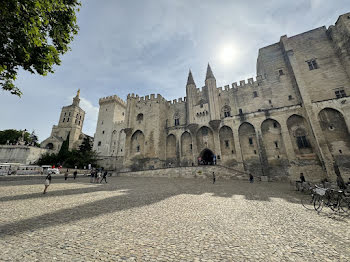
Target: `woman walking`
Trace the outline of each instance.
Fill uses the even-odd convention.
[[[44,185],[45,185],[45,188],[43,194],[46,194],[47,189],[49,186],[51,182],[51,174],[48,174],[46,177]]]
[[[68,169],[67,169],[64,175],[64,179],[67,180],[68,178],[69,173],[67,172],[69,172]]]

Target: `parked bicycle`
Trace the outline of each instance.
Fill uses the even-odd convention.
[[[332,211],[342,213],[348,213],[350,209],[350,194],[342,190],[338,190],[327,188],[322,190],[323,192],[322,194],[318,194],[315,198],[314,205],[315,210],[319,212],[323,209],[324,205],[325,206],[329,207]]]

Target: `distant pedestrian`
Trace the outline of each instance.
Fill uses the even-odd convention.
[[[216,181],[216,177],[214,172],[212,172],[213,183],[214,185]]]
[[[101,179],[101,173],[103,171],[100,171],[99,173],[98,171],[97,182],[95,183],[99,183]]]
[[[98,179],[98,170],[95,170],[94,173],[94,182],[96,183]]]
[[[307,182],[306,181],[306,180],[303,173],[301,171],[299,179],[300,177],[300,180],[298,181],[296,181],[296,187],[297,191],[303,191],[303,183]]]
[[[64,175],[64,179],[67,180],[68,179],[68,175],[69,175],[68,169],[67,169]]]
[[[90,175],[91,176],[90,179],[90,183],[93,183],[94,182],[94,178],[95,172],[94,170],[91,170]]]
[[[103,174],[102,178],[100,182],[101,184],[104,179],[106,184],[107,183],[106,176],[107,178],[108,173],[106,170]]]
[[[45,188],[43,194],[46,194],[47,189],[49,186],[51,182],[51,174],[48,174],[45,179],[44,186],[45,184]]]
[[[74,181],[76,179],[77,175],[77,170],[75,170],[73,174]]]
[[[250,183],[253,183],[254,182],[254,178],[252,174],[250,172],[249,174],[249,179]]]

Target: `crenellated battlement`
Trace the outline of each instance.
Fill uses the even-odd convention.
[[[223,87],[218,87],[217,90],[218,88],[220,92],[227,91],[232,90],[230,89],[235,89],[247,87],[257,87],[259,83],[260,83],[263,81],[262,76],[257,76],[255,80],[253,79],[255,78],[250,78],[246,80],[240,80],[239,83],[235,82],[230,85],[226,85]]]
[[[122,99],[116,95],[114,95],[112,96],[104,97],[99,99],[99,105],[103,104],[104,103],[116,102],[123,106],[124,107],[126,107],[126,102]]]
[[[162,96],[159,94],[156,95],[154,94],[147,95],[143,97],[138,97],[140,96],[133,94],[135,93],[130,93],[132,94],[128,94],[127,99],[130,100],[134,100],[140,102],[146,102],[153,101],[162,102],[166,102],[166,99]]]
[[[168,104],[171,105],[183,103],[186,103],[187,99],[186,97],[182,98],[175,99],[171,101],[167,101]]]

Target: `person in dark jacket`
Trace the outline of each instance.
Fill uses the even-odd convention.
[[[77,170],[75,170],[73,174],[74,181],[76,179],[77,175]]]
[[[213,182],[214,185],[216,181],[216,177],[214,171],[212,174]]]
[[[252,174],[250,172],[249,174],[249,179],[250,183],[253,183],[254,182],[254,178]]]
[[[106,178],[108,173],[106,170],[103,174],[103,176],[100,182],[101,184],[104,179],[106,184],[107,182]]]

